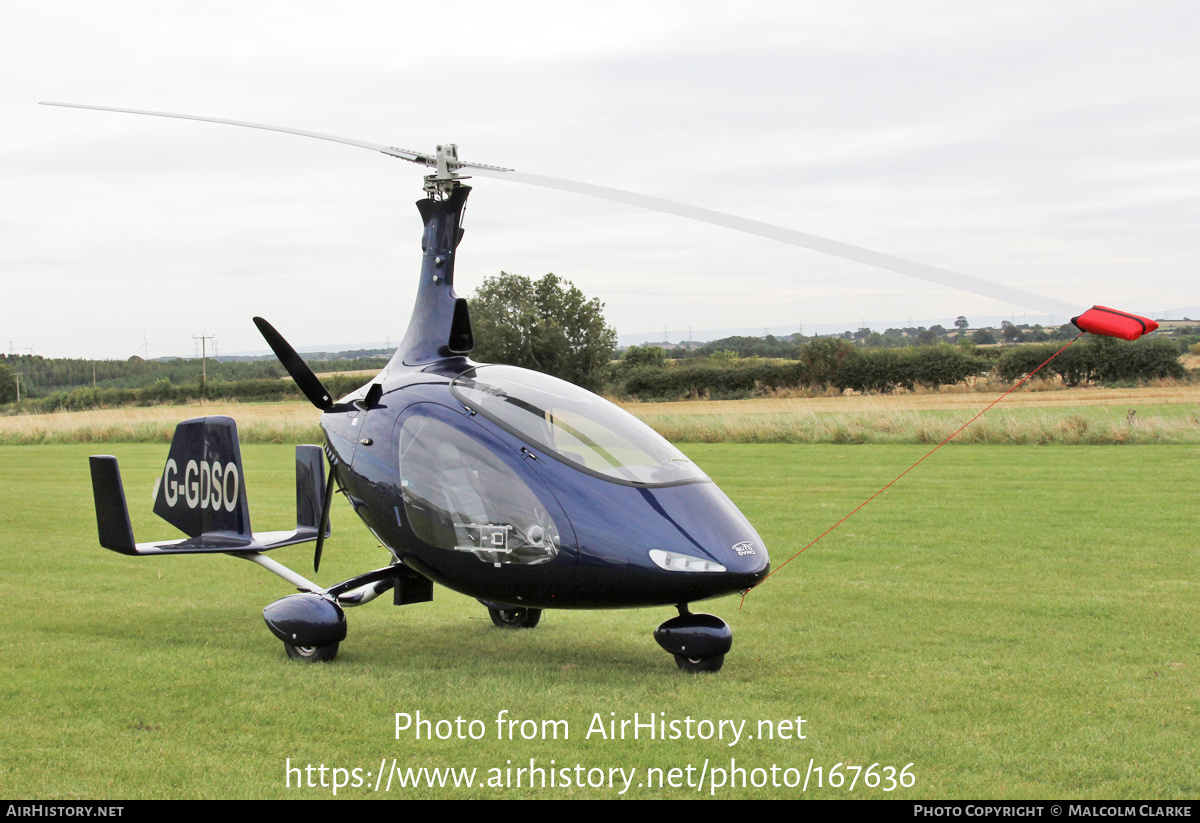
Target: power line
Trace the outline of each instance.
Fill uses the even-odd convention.
[[[206,376],[207,341],[215,339],[215,335],[202,335],[198,336],[193,336],[193,339],[197,339],[201,341],[202,353],[202,370],[201,387],[205,386],[207,381]],[[203,395],[203,387],[202,392]]]

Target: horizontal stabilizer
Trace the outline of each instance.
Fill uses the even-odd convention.
[[[1097,305],[1072,319],[1072,323],[1083,331],[1099,335],[1113,337],[1131,341],[1158,329],[1158,325],[1154,320],[1129,313]]]
[[[105,548],[127,555],[150,555],[216,553],[255,553],[317,540],[326,478],[321,447],[310,445],[296,447],[296,483],[297,525],[293,531],[251,532],[235,429],[231,419],[214,417],[185,421],[178,428],[171,455],[155,489],[155,512],[165,506],[168,520],[190,534],[186,538],[139,543],[135,542],[117,458],[103,454],[89,457],[100,544]],[[220,447],[197,458],[193,452],[212,440]]]
[[[131,554],[146,555],[220,553],[229,553],[234,554],[263,552],[287,546],[310,542],[316,539],[316,530],[284,531],[254,533],[248,538],[212,533],[193,538],[142,543],[137,543],[134,552],[122,552]]]

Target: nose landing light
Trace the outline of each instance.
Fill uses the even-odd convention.
[[[664,570],[678,572],[726,572],[727,570],[724,566],[711,560],[657,549],[651,549],[648,554],[654,563]]]

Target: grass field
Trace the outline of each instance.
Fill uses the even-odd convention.
[[[290,663],[261,620],[261,607],[289,592],[287,585],[249,564],[227,557],[126,558],[97,547],[86,456],[98,450],[119,455],[139,540],[170,531],[150,513],[148,494],[166,456],[163,444],[0,447],[0,517],[5,569],[0,654],[5,722],[0,733],[0,794],[32,798],[331,797],[331,788],[288,788],[285,763],[361,770],[366,786],[342,788],[338,797],[616,797],[622,788],[437,788],[371,790],[379,766],[477,768],[476,783],[530,763],[549,769],[638,769],[626,797],[706,798],[716,769],[745,768],[748,785],[715,789],[717,797],[1190,798],[1200,797],[1200,657],[1195,637],[1200,611],[1200,540],[1195,526],[1197,446],[945,448],[749,597],[704,604],[734,625],[734,646],[720,674],[681,674],[650,634],[673,610],[550,612],[532,632],[497,631],[477,603],[438,587],[433,603],[395,608],[385,598],[349,612],[350,634],[336,663],[317,666]],[[683,446],[744,509],[780,563],[927,450],[921,446],[705,445]],[[259,529],[288,527],[294,517],[291,447],[252,444],[243,449],[252,514]],[[635,712],[668,720],[748,721],[739,740],[587,740],[592,718],[631,720]],[[385,562],[383,553],[339,500],[319,580],[328,583]],[[394,715],[419,711],[424,719],[481,719],[487,732],[482,740],[396,740]],[[569,740],[497,740],[495,719],[502,709],[516,720],[567,720]],[[912,788],[849,787],[853,768],[878,764],[916,776]],[[804,740],[759,739],[758,722],[793,720],[804,717]],[[824,788],[773,788],[771,766],[780,782],[808,774],[810,765],[824,769]],[[680,787],[639,787],[654,768],[680,769]],[[296,547],[272,555],[303,573],[311,570],[310,548]],[[699,792],[687,783],[687,767],[710,776]],[[829,787],[829,770],[839,764],[843,785]]]
[[[728,401],[687,401],[668,403],[627,403],[623,405],[672,441],[693,442],[863,443],[916,444],[940,441],[1001,395],[999,391],[953,391],[911,394],[821,397],[783,397]],[[1086,388],[1066,390],[1022,390],[1011,394],[960,437],[962,442],[1103,445],[1129,443],[1200,445],[1200,386],[1186,384],[1132,389]],[[320,442],[319,413],[307,402],[287,403],[205,404],[100,410],[0,417],[0,446],[77,442],[170,442],[176,423],[188,416],[223,413],[237,418],[242,443]]]

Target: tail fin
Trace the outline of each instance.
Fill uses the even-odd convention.
[[[190,537],[217,532],[250,540],[252,533],[236,424],[231,417],[211,416],[184,421],[177,426],[162,476],[156,484],[154,495],[154,512]]]
[[[124,554],[136,555],[138,551],[134,539],[117,458],[109,455],[94,455],[89,458],[100,543],[102,547]]]
[[[319,527],[322,515],[323,493],[325,484],[324,455],[321,447],[314,445],[297,445],[296,450],[296,472],[297,532],[311,529],[314,535]],[[326,537],[331,532],[327,524]]]

